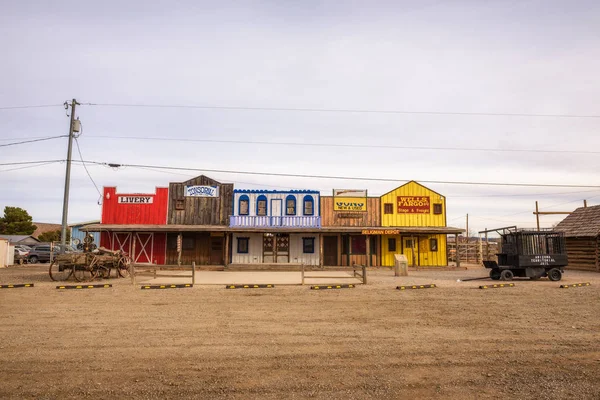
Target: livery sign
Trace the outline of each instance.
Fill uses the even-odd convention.
[[[214,198],[219,197],[219,193],[218,186],[203,186],[197,185],[199,186],[185,186],[185,197],[209,197]]]
[[[400,214],[429,214],[431,209],[430,204],[430,196],[397,196],[397,212]]]
[[[154,197],[152,196],[118,196],[118,203],[123,204],[152,204],[153,202]]]

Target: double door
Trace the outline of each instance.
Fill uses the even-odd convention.
[[[278,233],[274,234],[270,233],[263,234],[263,263],[289,263],[289,249],[290,241],[289,234],[285,233]]]

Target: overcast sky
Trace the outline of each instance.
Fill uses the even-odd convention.
[[[84,127],[79,142],[84,159],[102,162],[224,170],[395,179],[399,182],[353,181],[262,176],[205,172],[216,180],[235,183],[236,188],[317,189],[328,196],[334,188],[365,188],[371,196],[385,193],[407,180],[526,183],[600,186],[600,118],[339,112],[123,107],[84,104],[127,104],[467,113],[600,115],[600,1],[433,1],[219,1],[20,1],[0,4],[0,107],[58,104],[48,108],[0,109],[0,145],[27,139],[68,134],[68,118],[60,104],[75,97],[81,104],[76,113]],[[555,188],[471,186],[436,183],[424,183],[447,197],[448,226],[464,227],[467,212],[472,230],[510,225],[535,227],[534,206],[537,199],[542,211],[571,211],[588,199],[588,205],[600,204],[600,188]],[[37,222],[61,222],[65,166],[64,162],[34,167],[0,166],[0,205],[25,207]],[[119,192],[150,193],[172,181],[184,181],[203,172],[87,166],[98,186],[117,186]],[[69,223],[100,219],[99,195],[80,163],[72,169]],[[0,163],[66,159],[67,138],[0,148]],[[399,147],[541,150],[525,152],[426,150],[405,149]],[[196,140],[285,142],[297,145],[202,142]],[[550,226],[563,216],[543,216],[541,226]],[[302,146],[297,144],[358,145],[354,147]]]

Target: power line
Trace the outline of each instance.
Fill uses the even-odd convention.
[[[181,170],[230,174],[269,176],[321,179],[347,180],[356,181],[391,182],[408,182],[414,179],[402,179],[380,178],[335,176],[319,175],[278,173],[270,172],[262,172],[240,171],[182,167],[163,166],[157,165],[131,164],[111,163],[85,160],[87,163],[107,166],[112,168],[127,167],[141,167],[168,170]],[[423,183],[438,184],[467,185],[492,186],[534,187],[551,187],[574,188],[589,188],[600,189],[600,185],[575,185],[553,184],[512,183],[490,182],[447,181],[429,180],[417,180],[416,181]]]
[[[64,137],[68,137],[68,135],[61,135],[59,136],[49,137],[24,141],[17,142],[5,144],[0,144],[0,147],[4,147],[22,144],[38,142],[44,141],[51,140]]]
[[[473,112],[457,112],[423,111],[389,110],[357,109],[340,109],[318,108],[294,108],[272,107],[253,107],[231,106],[208,106],[190,105],[146,104],[108,103],[82,103],[82,105],[109,107],[126,107],[149,108],[169,108],[192,109],[229,110],[256,111],[282,111],[305,112],[352,113],[375,114],[408,114],[441,115],[478,116],[498,116],[521,117],[542,117],[565,118],[600,118],[600,115],[551,114],[517,113],[495,113]]]
[[[37,164],[45,163],[64,162],[66,161],[64,160],[42,160],[38,161],[30,161],[14,162],[4,163],[0,163],[0,166],[17,165]]]
[[[30,165],[19,167],[2,170],[0,170],[0,174],[2,172],[5,172],[19,170],[25,169],[38,167],[47,165],[52,164],[57,162],[59,161],[52,161],[54,162],[49,162],[45,163]]]
[[[85,163],[83,159],[77,137],[74,137],[77,149],[83,166],[89,178],[93,184],[97,191],[101,199],[103,196],[97,185],[89,172]]]
[[[34,105],[14,106],[10,106],[0,107],[0,110],[22,109],[37,108],[59,107],[63,107],[63,104],[47,104],[45,105]]]
[[[366,149],[364,148],[382,149],[428,150],[443,151],[476,151],[499,152],[523,152],[546,153],[579,154],[600,154],[600,151],[574,150],[550,150],[528,149],[510,149],[486,148],[439,147],[417,146],[378,145],[366,144],[307,143],[297,142],[283,142],[261,141],[203,139],[170,138],[160,137],[112,136],[101,135],[97,136],[87,136],[93,138],[135,140],[166,141],[185,142],[219,143],[232,144],[274,145],[289,146],[324,147],[351,148]]]

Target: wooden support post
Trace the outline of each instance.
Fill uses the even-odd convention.
[[[136,277],[135,264],[132,262],[130,265],[130,274],[132,282],[132,285],[136,286]]]
[[[536,208],[536,214],[537,230],[538,231],[540,230],[539,215],[538,201],[535,202]]]
[[[178,234],[177,244],[178,242],[178,249],[177,247],[178,253],[178,266],[181,266],[182,250],[183,245],[182,240],[182,234],[180,231]]]
[[[487,261],[489,261],[489,244],[488,237],[487,226],[485,229],[486,233],[485,231],[486,250],[485,259]]]
[[[319,266],[324,267],[324,245],[323,234],[318,234],[319,246]]]
[[[229,261],[228,257],[229,257],[230,236],[230,235],[231,234],[227,233],[225,235],[225,253],[223,258],[224,262],[224,267],[226,267],[228,265]]]
[[[195,270],[196,264],[195,266],[195,261],[193,261],[192,264],[192,285],[195,285]]]
[[[460,267],[460,262],[459,247],[458,234],[455,234],[455,255],[456,267]]]
[[[584,207],[588,208],[587,207],[587,201],[585,198],[583,201]]]
[[[362,268],[363,280],[363,284],[367,285],[367,277],[366,268],[363,264]]]
[[[367,267],[370,266],[371,262],[370,257],[371,259],[370,244],[370,235],[366,235],[366,253],[367,257],[366,264]]]
[[[415,239],[413,235],[411,235],[411,239],[412,257],[412,263],[413,269],[416,265],[415,248]]]
[[[301,266],[301,285],[304,285],[305,283],[305,270],[304,261]]]

